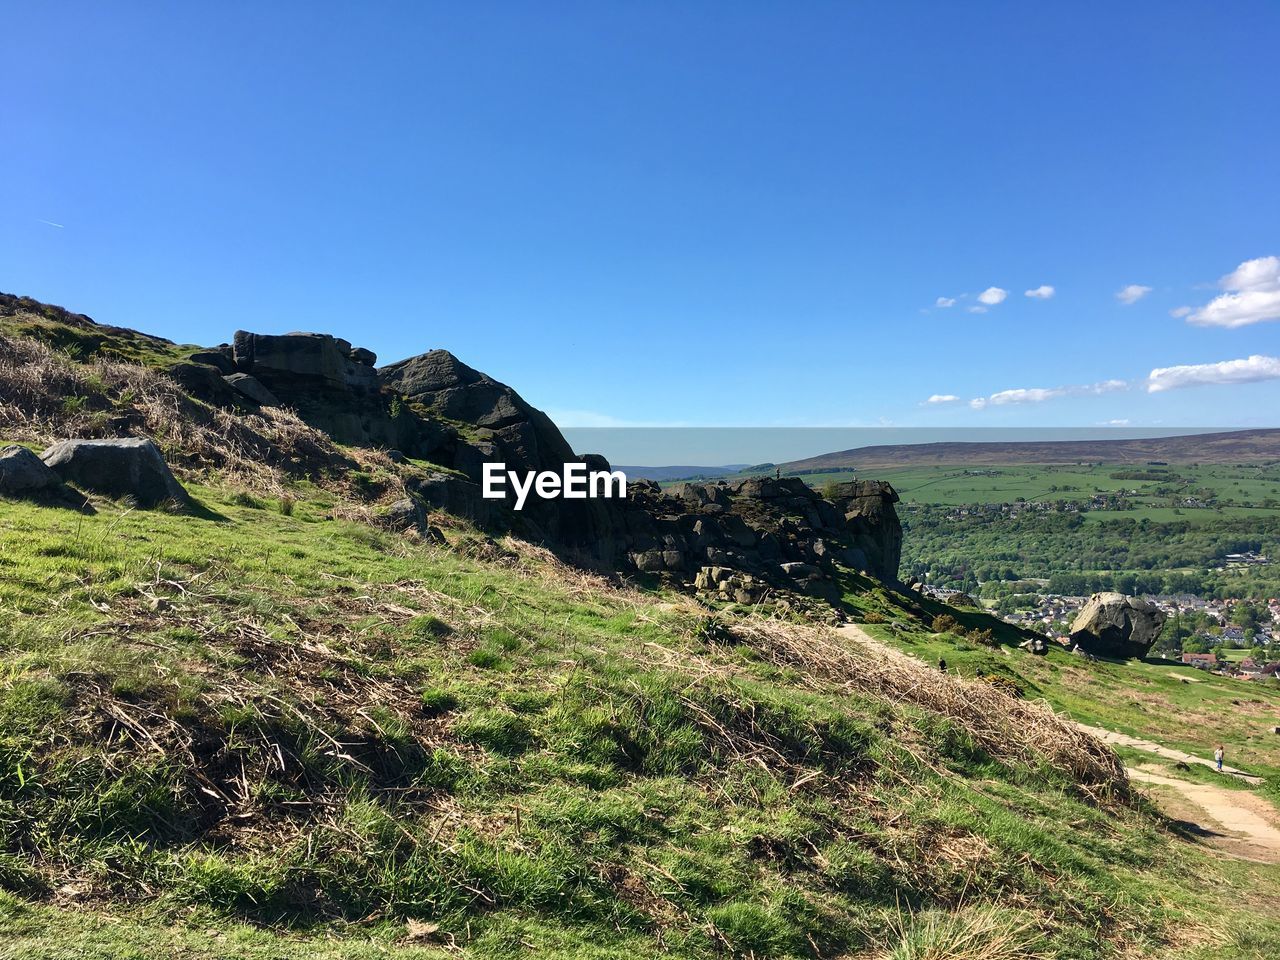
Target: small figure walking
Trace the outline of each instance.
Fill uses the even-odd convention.
[[[1214,751],[1214,755],[1217,771],[1222,773],[1224,760],[1224,749],[1223,745],[1219,744]]]
[[[938,664],[939,671],[944,674],[948,673],[947,672],[947,664],[945,659],[940,658]]]
[[[779,481],[781,472],[780,466],[775,469],[775,479]]]

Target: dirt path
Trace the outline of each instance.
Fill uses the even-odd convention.
[[[1127,768],[1131,779],[1146,786],[1166,814],[1202,837],[1213,847],[1231,856],[1267,863],[1280,863],[1280,815],[1272,804],[1250,791],[1178,779],[1165,775],[1161,768],[1140,765]],[[1080,729],[1106,743],[1134,748],[1164,759],[1215,768],[1214,761],[1126,734],[1078,723]],[[920,660],[911,654],[897,649],[873,637],[856,624],[843,624],[837,631],[874,651]],[[1225,765],[1222,773],[1255,786],[1264,779]]]
[[[1233,856],[1265,863],[1280,863],[1280,830],[1276,809],[1264,799],[1248,791],[1181,780],[1166,776],[1154,769],[1142,766],[1128,770],[1132,780],[1149,786],[1166,815],[1188,824],[1212,846]]]
[[[1121,733],[1078,723],[1080,729],[1107,743],[1135,748],[1168,759],[1190,764],[1198,764],[1214,770],[1215,764],[1213,760]],[[1260,784],[1264,778],[1243,772],[1235,767],[1224,765],[1222,772],[1254,785]]]

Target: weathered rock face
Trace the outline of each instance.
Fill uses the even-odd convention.
[[[546,415],[526,402],[511,388],[470,367],[445,350],[435,350],[383,367],[378,372],[379,382],[443,418],[478,426],[476,442],[457,444],[454,466],[479,481],[478,463],[499,458],[516,470],[559,469],[564,463],[578,460],[558,429]]]
[[[856,480],[837,484],[831,498],[832,502],[844,515],[847,527],[854,541],[854,548],[863,552],[866,564],[858,564],[855,557],[849,557],[850,565],[867,570],[891,582],[896,581],[901,556],[902,540],[902,528],[893,505],[900,501],[896,492],[888,482],[870,480]]]
[[[60,479],[73,483],[82,488],[114,497],[132,497],[140,506],[151,507],[167,502],[187,503],[189,499],[187,493],[174,477],[157,446],[148,438],[105,440],[67,440],[53,445],[39,457]]]
[[[890,583],[896,582],[902,529],[893,506],[898,496],[887,483],[861,488],[854,499],[862,512],[846,510],[847,504],[828,501],[798,478],[755,477],[735,482],[686,483],[664,491],[650,481],[632,481],[629,500],[618,508],[615,535],[637,570],[666,573],[686,581],[695,570],[694,587],[703,590],[727,581],[711,572],[720,568],[750,577],[752,595],[771,586],[830,600],[837,599],[840,591],[832,576],[838,565],[862,570]]]
[[[1144,658],[1159,636],[1165,622],[1165,614],[1149,601],[1112,592],[1105,592],[1092,595],[1072,623],[1070,640],[1091,655],[1112,658]]]
[[[295,333],[280,335],[264,335],[238,330],[233,339],[232,358],[236,370],[254,375],[263,381],[296,382],[305,385],[321,384],[337,391],[357,390],[376,391],[377,380],[372,361],[373,354],[366,350],[354,351],[349,342],[325,334]]]

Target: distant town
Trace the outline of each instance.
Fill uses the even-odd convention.
[[[1144,596],[1164,613],[1167,621],[1151,655],[1183,662],[1198,668],[1247,680],[1280,677],[1280,597],[1261,601],[1240,599],[1208,599],[1189,594]],[[1007,622],[1037,632],[1057,641],[1067,641],[1073,621],[1089,597],[1047,593],[1018,595],[982,603]],[[1241,566],[1270,563],[1268,557],[1252,553],[1226,555],[1223,566]],[[950,602],[970,600],[958,591],[924,585],[923,593]]]

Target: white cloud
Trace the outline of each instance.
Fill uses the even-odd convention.
[[[927,399],[926,403],[931,404],[947,404],[959,401],[960,397],[953,395],[934,394]]]
[[[1129,382],[1118,379],[1111,379],[1082,387],[1076,388],[1072,388],[1074,392],[1092,395],[1100,395],[1124,390],[1129,388]]]
[[[949,308],[955,305],[956,301],[956,298],[938,297],[934,305],[939,308]]]
[[[1131,284],[1126,286],[1115,294],[1117,300],[1126,305],[1131,305],[1144,297],[1151,292],[1153,287],[1137,284]]]
[[[1280,379],[1280,358],[1260,355],[1253,355],[1247,358],[1203,364],[1183,365],[1153,369],[1147,379],[1147,392],[1153,393],[1197,385],[1244,383],[1275,379]]]
[[[1050,285],[1042,285],[1033,289],[1029,289],[1025,291],[1025,296],[1030,298],[1046,300],[1052,298],[1055,294],[1055,288]]]
[[[1184,318],[1194,312],[1194,308],[1187,306],[1181,306],[1170,311],[1170,316],[1176,318]]]
[[[1280,257],[1269,256],[1246,261],[1240,264],[1235,271],[1221,278],[1220,285],[1224,290],[1245,292],[1256,291],[1273,291],[1280,287]]]
[[[980,303],[987,306],[992,306],[997,305],[1004,301],[1008,295],[1008,291],[998,287],[992,286],[983,291],[977,298]]]
[[[989,311],[986,306],[978,305],[974,305],[967,308],[969,313],[978,314],[983,314]]]
[[[1092,384],[1063,386],[1051,388],[1019,388],[1000,391],[985,397],[974,398],[968,403],[972,408],[979,410],[989,406],[1035,403],[1072,396],[1093,396],[1128,389],[1128,382],[1121,380],[1108,380]]]
[[[1196,325],[1234,328],[1264,321],[1280,319],[1280,257],[1269,256],[1243,262],[1231,273],[1221,278],[1219,285],[1225,292],[1198,309],[1181,308],[1188,322]]]
[[[1122,427],[1130,425],[1131,421],[1126,418],[1118,418],[1106,421],[1101,425],[1116,427]]]

